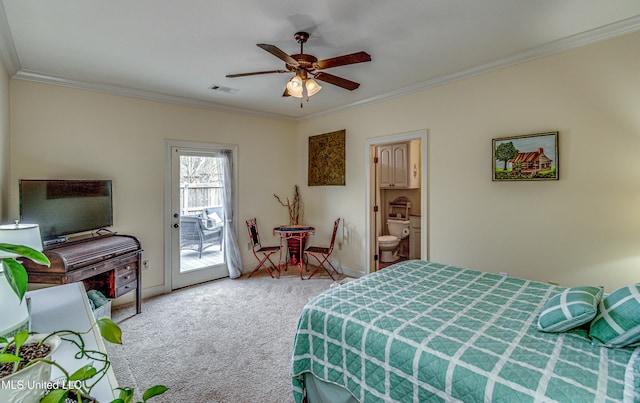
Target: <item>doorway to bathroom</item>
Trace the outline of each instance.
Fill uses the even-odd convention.
[[[402,260],[419,258],[427,260],[429,255],[428,244],[428,208],[427,165],[428,154],[426,130],[371,138],[366,140],[367,170],[367,197],[366,202],[369,213],[366,223],[366,243],[365,247],[367,258],[365,269],[367,273],[375,271]]]

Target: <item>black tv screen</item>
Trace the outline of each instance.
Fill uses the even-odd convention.
[[[65,235],[96,230],[113,225],[112,180],[33,180],[21,179],[19,183],[20,213],[21,222],[38,224],[44,241]]]

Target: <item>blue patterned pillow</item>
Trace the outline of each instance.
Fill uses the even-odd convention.
[[[601,344],[608,347],[625,347],[640,342],[640,284],[634,284],[617,289],[600,302],[597,315],[590,325],[589,335],[593,342],[597,344]]]
[[[603,294],[603,288],[594,286],[580,286],[566,289],[560,293],[553,296],[546,302],[538,318],[538,328],[543,331],[548,332],[563,332],[579,326],[592,320],[596,315],[598,305]]]

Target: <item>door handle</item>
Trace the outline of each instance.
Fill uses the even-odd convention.
[[[175,228],[179,228],[179,224],[178,223],[174,223],[176,224],[173,224],[174,229]]]

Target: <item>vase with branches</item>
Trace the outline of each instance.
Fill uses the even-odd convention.
[[[282,206],[287,207],[289,218],[289,225],[283,225],[278,228],[282,231],[280,236],[286,239],[288,254],[287,258],[289,263],[297,266],[302,260],[307,238],[309,228],[304,223],[304,207],[301,198],[298,185],[295,184],[293,200],[286,198],[286,204],[276,193],[274,196]]]
[[[298,185],[295,185],[294,189],[294,193],[293,200],[291,200],[288,197],[285,204],[282,200],[276,193],[274,196],[282,206],[287,207],[289,218],[289,225],[293,226],[296,225],[302,225],[304,222],[304,208],[299,191]]]

